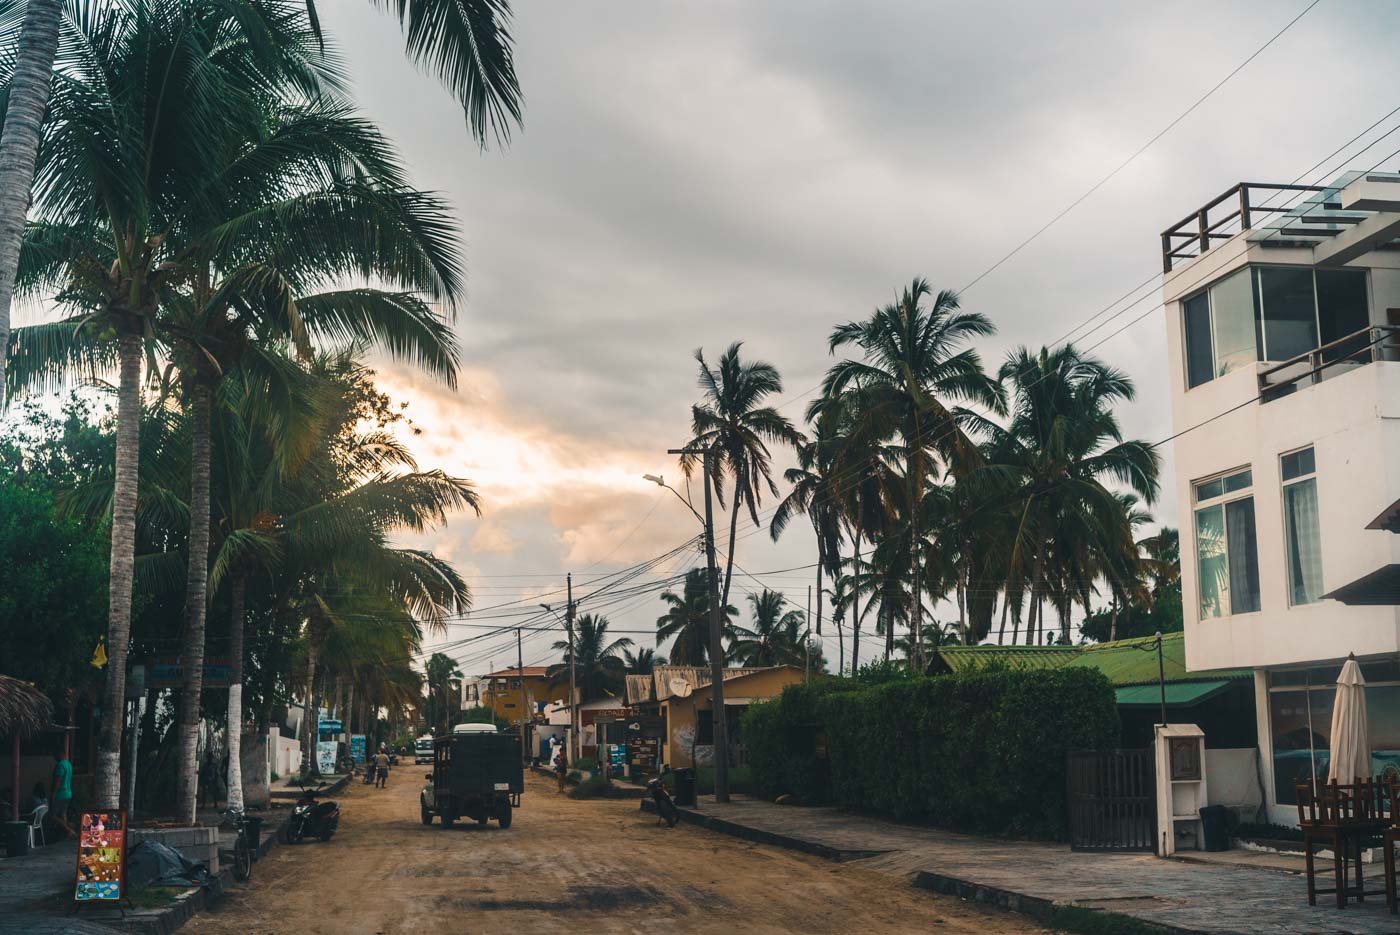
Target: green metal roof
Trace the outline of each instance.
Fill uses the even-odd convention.
[[[967,671],[993,667],[1021,670],[1048,669],[1079,666],[1095,668],[1103,673],[1115,687],[1156,684],[1158,680],[1158,663],[1154,636],[1135,639],[1076,646],[1000,646],[944,647],[938,653],[951,671]],[[1184,636],[1181,632],[1163,636],[1162,668],[1165,681],[1198,683],[1253,678],[1251,669],[1216,670],[1188,672],[1185,666]]]
[[[1170,706],[1188,707],[1204,701],[1222,692],[1232,684],[1232,680],[1214,680],[1195,682],[1174,682],[1165,685],[1165,703]],[[1160,705],[1162,700],[1162,688],[1155,684],[1145,684],[1119,687],[1115,689],[1116,703],[1120,706],[1134,706],[1155,707]]]

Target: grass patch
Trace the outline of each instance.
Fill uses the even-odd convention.
[[[139,890],[130,891],[129,895],[132,905],[139,909],[159,909],[167,907],[176,901],[177,897],[186,892],[186,888],[182,888],[163,886],[149,886]]]
[[[1071,933],[1075,935],[1162,935],[1169,930],[1151,923],[1110,911],[1074,906],[1063,906],[1055,909],[1049,925],[1053,931]]]

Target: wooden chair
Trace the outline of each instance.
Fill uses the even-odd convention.
[[[1309,905],[1316,905],[1316,895],[1335,894],[1338,909],[1345,908],[1348,896],[1364,902],[1366,894],[1363,875],[1362,850],[1369,839],[1382,834],[1389,823],[1387,815],[1390,806],[1385,785],[1370,780],[1344,786],[1336,783],[1318,785],[1316,795],[1311,784],[1300,784],[1296,786],[1300,828],[1303,832],[1308,896]],[[1329,846],[1333,853],[1334,887],[1318,889],[1315,878],[1315,848],[1319,845]],[[1350,880],[1353,863],[1355,871],[1355,883]]]
[[[1400,902],[1397,898],[1397,874],[1395,848],[1400,841],[1400,784],[1392,781],[1386,785],[1385,796],[1387,801],[1389,823],[1383,830],[1381,836],[1382,840],[1385,890],[1387,906],[1392,915],[1400,911]]]

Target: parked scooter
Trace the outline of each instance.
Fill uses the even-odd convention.
[[[679,819],[679,812],[660,776],[651,778],[647,783],[647,788],[657,808],[659,816],[667,823],[668,827],[674,827]]]
[[[318,784],[313,788],[303,784],[301,796],[293,807],[292,813],[285,827],[284,835],[286,842],[291,844],[300,843],[305,837],[315,837],[324,842],[328,842],[338,828],[340,809],[337,802],[328,800],[318,800],[317,796],[325,788],[324,784]]]

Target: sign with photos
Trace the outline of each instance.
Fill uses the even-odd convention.
[[[125,886],[126,840],[126,813],[122,808],[102,811],[83,811],[80,818],[75,897],[77,902],[116,901],[123,898]]]

